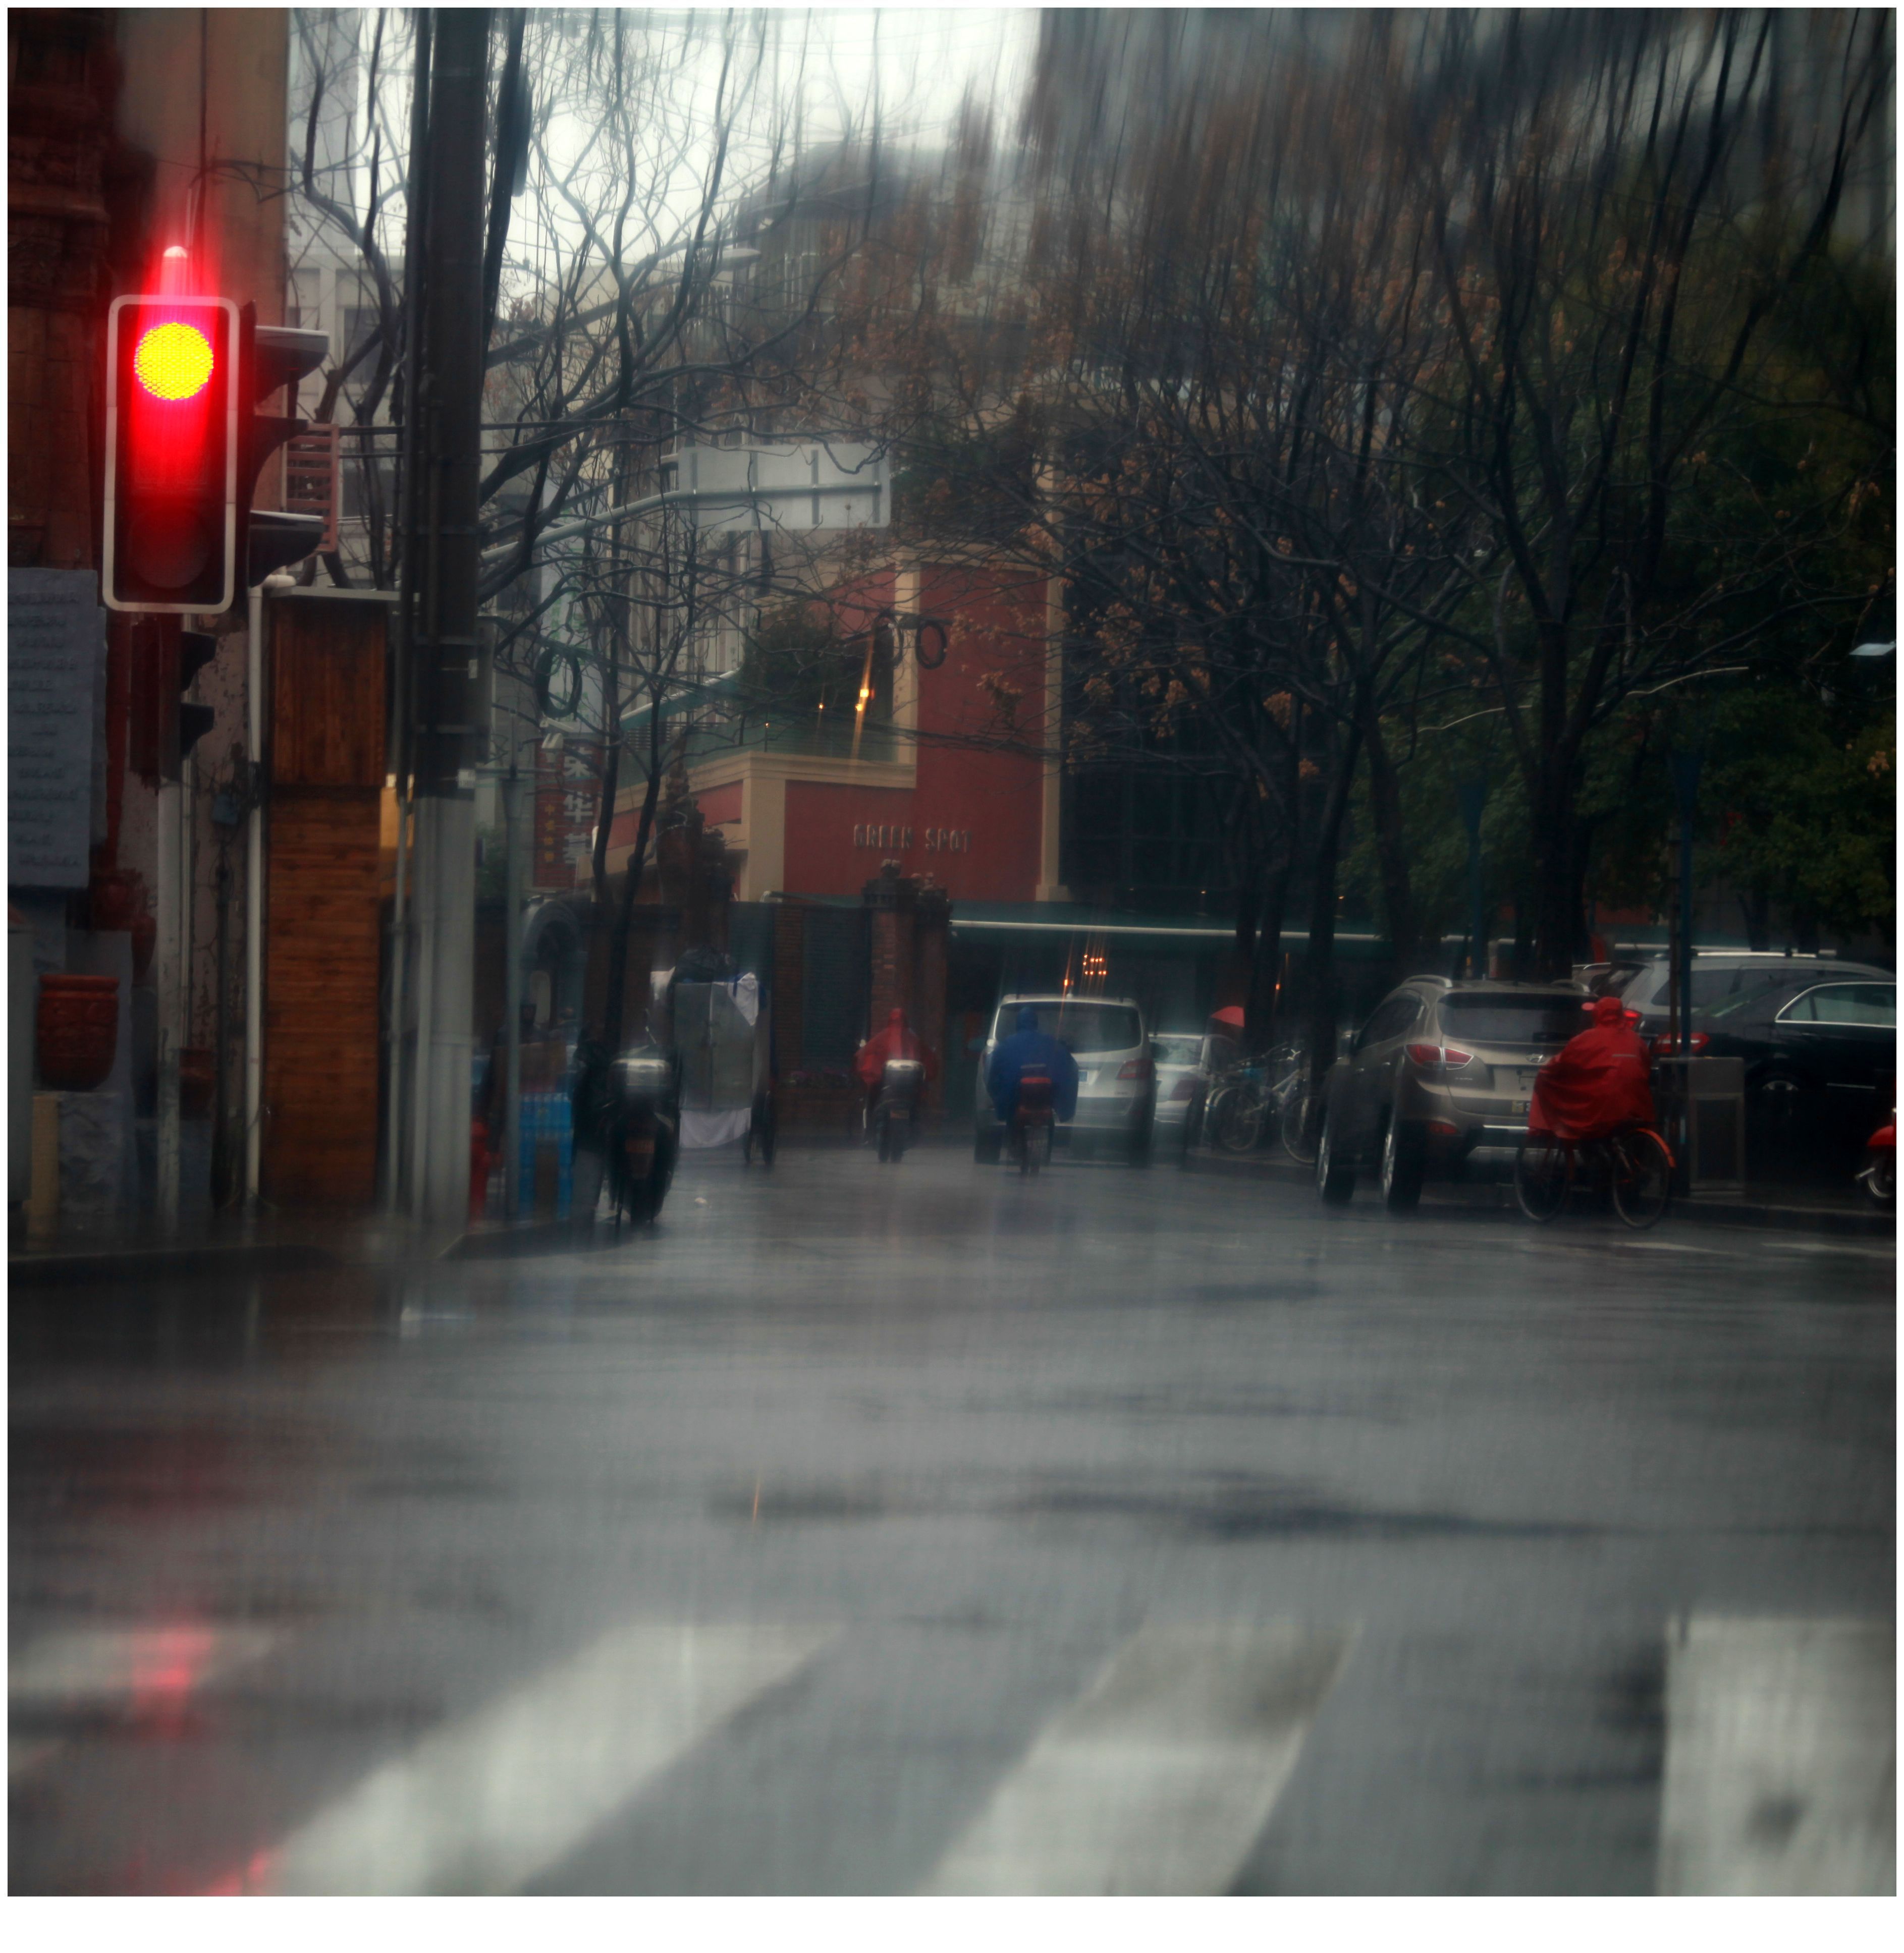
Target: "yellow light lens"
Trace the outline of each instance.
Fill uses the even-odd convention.
[[[214,364],[212,346],[203,332],[191,324],[174,321],[155,325],[141,336],[133,356],[134,374],[147,391],[160,400],[174,403],[190,399],[207,386]]]

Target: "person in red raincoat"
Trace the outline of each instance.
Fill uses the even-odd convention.
[[[928,1081],[936,1077],[937,1067],[932,1053],[906,1026],[904,1011],[896,1008],[890,1011],[886,1025],[862,1044],[854,1059],[854,1071],[867,1091],[866,1109],[869,1121],[883,1081],[884,1065],[891,1059],[910,1059],[923,1062]]]
[[[1576,1036],[1538,1074],[1528,1121],[1530,1133],[1550,1133],[1563,1140],[1576,1142],[1604,1136],[1618,1129],[1655,1122],[1647,1052],[1620,1000],[1608,995],[1594,1001],[1592,1027]]]

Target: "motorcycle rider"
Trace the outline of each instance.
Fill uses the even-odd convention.
[[[1038,1029],[1037,1011],[1027,1005],[1019,1008],[1015,1031],[997,1045],[987,1071],[986,1083],[993,1105],[1009,1131],[1017,1107],[1020,1080],[1026,1069],[1043,1069],[1051,1077],[1055,1114],[1058,1121],[1068,1121],[1074,1115],[1080,1082],[1077,1064],[1071,1051],[1056,1038]]]
[[[1594,999],[1592,1026],[1573,1037],[1537,1074],[1528,1125],[1531,1133],[1551,1133],[1566,1141],[1601,1138],[1617,1130],[1655,1123],[1648,1052],[1636,1029],[1636,1014],[1630,1014],[1617,996],[1608,995]]]
[[[928,1083],[937,1076],[937,1062],[930,1049],[907,1027],[904,1011],[896,1007],[891,1011],[886,1026],[860,1046],[854,1061],[854,1071],[866,1090],[865,1120],[869,1133],[883,1082],[885,1064],[892,1060],[911,1060],[922,1062]]]

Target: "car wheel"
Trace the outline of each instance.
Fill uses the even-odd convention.
[[[1329,1204],[1346,1204],[1353,1196],[1356,1177],[1354,1166],[1338,1158],[1332,1130],[1333,1120],[1325,1114],[1319,1142],[1316,1163],[1316,1185],[1322,1199]]]
[[[1133,1168],[1146,1168],[1151,1164],[1153,1108],[1145,1114],[1132,1137],[1128,1154],[1128,1162]]]
[[[1397,1117],[1391,1118],[1385,1138],[1380,1171],[1381,1188],[1385,1206],[1391,1212],[1411,1212],[1419,1203],[1426,1171],[1426,1138],[1419,1128]]]
[[[974,1156],[975,1162],[981,1165],[996,1166],[1001,1158],[1002,1147],[1002,1134],[999,1129],[979,1130],[974,1136]]]

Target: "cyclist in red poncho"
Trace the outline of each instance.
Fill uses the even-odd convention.
[[[936,1077],[937,1064],[932,1052],[906,1026],[904,1011],[896,1008],[890,1011],[886,1027],[868,1039],[860,1048],[854,1060],[854,1071],[867,1091],[866,1109],[869,1121],[881,1087],[885,1064],[892,1059],[908,1059],[922,1061],[928,1082]]]
[[[1576,1036],[1538,1074],[1528,1121],[1530,1133],[1549,1133],[1570,1143],[1599,1138],[1623,1128],[1655,1122],[1648,1054],[1623,1005],[1616,996],[1601,996],[1593,1004],[1593,1027]]]

